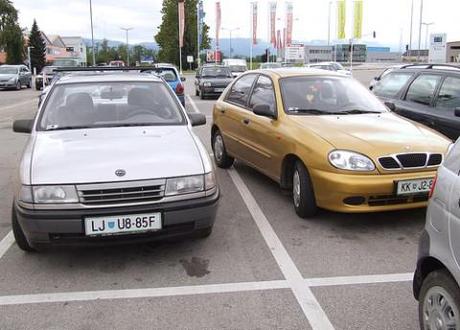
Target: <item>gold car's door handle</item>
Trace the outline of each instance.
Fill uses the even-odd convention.
[[[246,125],[249,125],[250,121],[250,120],[246,118],[242,120],[242,123]]]
[[[216,110],[223,114],[224,114],[226,110],[225,109],[225,108],[219,106],[215,108],[217,109]]]

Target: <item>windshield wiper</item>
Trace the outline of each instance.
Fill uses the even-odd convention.
[[[350,109],[352,110],[347,110],[339,112],[339,114],[370,114],[372,113],[377,114],[382,113],[378,111],[374,111],[359,109]]]
[[[81,125],[83,126],[60,126],[48,128],[47,127],[46,131],[63,130],[83,129],[92,128],[94,127],[89,126],[85,126]]]
[[[293,109],[289,109],[288,112],[297,113],[306,113],[314,115],[333,115],[340,114],[340,112],[334,112],[323,110],[317,109],[299,108],[295,108]]]

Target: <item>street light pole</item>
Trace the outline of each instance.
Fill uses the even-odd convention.
[[[120,29],[125,31],[126,35],[127,54],[127,64],[128,68],[130,66],[129,49],[129,42],[128,35],[129,31],[133,29],[132,27],[126,28],[121,27]]]
[[[28,57],[28,61],[29,71],[32,72],[31,57],[30,49],[35,48],[32,46],[28,46],[27,49]]]
[[[327,44],[329,47],[330,43],[331,27],[331,9],[332,1],[329,1],[328,8],[328,42]]]
[[[410,17],[411,15],[410,22],[410,34],[409,38],[408,55],[409,59],[411,58],[412,42],[413,24],[413,14],[414,0],[412,0],[411,3],[411,12]]]
[[[417,62],[421,61],[420,60],[421,50],[421,39],[422,27],[423,9],[423,0],[421,0],[420,5],[420,16],[419,33],[418,47]]]
[[[228,58],[232,58],[232,32],[235,31],[240,30],[240,28],[238,27],[232,29],[230,28],[224,28],[223,26],[222,30],[226,30],[229,31],[229,36],[230,38],[229,43],[230,47],[229,52],[230,57]]]
[[[428,49],[428,36],[429,26],[434,24],[434,22],[430,22],[428,23],[424,22],[421,24],[425,25],[426,29],[425,38],[425,47],[423,48]]]
[[[93,66],[96,66],[95,54],[94,39],[93,25],[92,8],[92,2],[93,1],[89,0],[90,12],[91,27],[91,31],[92,49],[92,58]]]

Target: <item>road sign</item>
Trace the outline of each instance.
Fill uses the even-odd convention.
[[[285,48],[285,60],[287,61],[291,61],[302,62],[304,59],[304,47],[302,46],[291,46]]]
[[[189,63],[193,63],[194,61],[194,57],[189,55],[188,57],[187,55],[187,62]]]
[[[447,38],[445,33],[435,33],[430,35],[429,60],[428,58],[428,63],[445,63],[446,61],[446,51],[447,53],[446,40]]]

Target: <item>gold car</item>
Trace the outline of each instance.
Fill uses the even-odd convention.
[[[424,126],[401,117],[391,112],[363,86],[352,78],[332,72],[309,69],[274,69],[248,72],[237,79],[228,87],[216,103],[213,110],[212,143],[215,161],[219,167],[226,168],[231,166],[236,157],[279,183],[282,189],[292,191],[294,207],[300,217],[314,216],[318,207],[339,212],[367,212],[424,207],[438,167],[451,144],[447,138]]]

